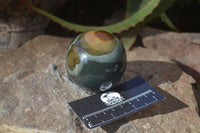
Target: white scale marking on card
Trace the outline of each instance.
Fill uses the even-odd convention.
[[[111,122],[124,117],[147,107],[163,99],[165,97],[152,87],[140,77],[136,78],[131,80],[124,83],[118,87],[114,89],[112,89],[116,91],[112,91],[101,94],[100,93],[87,97],[83,99],[79,100],[69,103],[69,104],[82,122],[90,129],[99,126],[104,125]],[[101,100],[102,96],[103,94],[103,99]]]

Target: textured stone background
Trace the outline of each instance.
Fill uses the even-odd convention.
[[[89,130],[84,126],[82,124],[77,117],[69,107],[68,102],[88,96],[88,93],[68,81],[65,75],[65,51],[72,38],[65,38],[43,35],[35,38],[29,41],[21,47],[15,50],[8,50],[0,53],[0,133],[27,133],[37,132],[41,133],[46,132],[70,132],[88,132],[97,133],[102,132],[145,133],[189,133],[191,132],[200,133],[200,118],[198,113],[200,100],[198,98],[200,94],[199,90],[195,88],[192,84],[196,83],[195,79],[181,70],[175,61],[172,61],[168,56],[161,54],[156,50],[140,47],[136,47],[127,53],[128,66],[121,82],[122,82],[140,75],[148,82],[165,96],[166,96],[166,99],[148,108],[117,121],[104,126]],[[148,37],[147,34],[143,41]]]
[[[141,35],[142,39],[143,37],[142,41],[145,47],[157,50],[158,51],[162,54],[169,56],[172,59],[176,60],[180,67],[185,71],[191,74],[196,80],[200,85],[200,33],[181,33],[171,32],[167,32],[160,30],[147,27],[142,30]]]
[[[6,49],[12,49],[17,48],[23,44],[24,42],[44,33],[46,27],[49,21],[48,19],[41,15],[29,9],[22,4],[17,0],[0,0],[0,52]],[[59,0],[59,2],[56,0],[51,0],[51,2],[48,1],[50,0],[26,0],[26,2],[28,2],[36,6],[41,9],[42,9],[51,13],[53,13],[58,9],[63,6],[63,4],[67,2],[67,0]]]

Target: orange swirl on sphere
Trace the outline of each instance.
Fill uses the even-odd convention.
[[[83,48],[85,48],[88,53],[92,55],[100,55],[107,54],[111,52],[112,52],[116,45],[116,41],[114,37],[114,35],[113,37],[110,33],[103,31],[89,31],[85,33],[84,33],[82,37],[80,37],[84,40],[80,42],[82,43],[81,44]]]
[[[77,63],[78,65],[80,63],[80,59],[78,55],[78,51],[76,51],[75,46],[72,46],[68,53],[67,58],[67,60],[68,66],[71,71],[73,71]]]

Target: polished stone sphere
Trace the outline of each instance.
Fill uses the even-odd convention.
[[[68,47],[66,55],[66,68],[68,75],[69,78],[75,83],[80,86],[88,89],[92,91],[104,91],[109,89],[118,83],[121,78],[122,77],[126,67],[126,54],[124,48],[118,39],[118,38],[111,34],[107,32],[103,31],[90,31],[79,34],[73,41],[72,41]]]

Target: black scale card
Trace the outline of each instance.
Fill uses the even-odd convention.
[[[106,124],[121,118],[138,111],[151,105],[165,98],[162,94],[161,94],[146,82],[145,80],[138,76],[139,77],[137,77],[122,84],[116,87],[109,91],[102,93],[98,93],[94,95],[75,101],[69,103],[69,104],[74,111],[78,116],[81,121],[90,129],[99,126]]]

